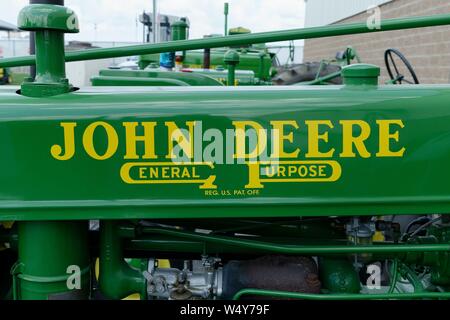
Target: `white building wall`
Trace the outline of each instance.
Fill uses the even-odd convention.
[[[99,70],[109,68],[107,67],[119,64],[127,60],[125,56],[124,58],[118,58],[98,60],[74,62],[68,63],[66,65],[66,73],[68,78],[74,86],[79,87],[90,86],[90,79],[91,77],[99,74]],[[0,39],[0,57],[9,57],[29,55],[29,39]],[[93,42],[92,44],[98,47],[105,48],[140,44],[142,43],[126,42]],[[29,73],[29,67],[18,67],[13,69],[14,72],[23,73]]]
[[[371,5],[380,5],[387,2],[394,1],[392,0],[305,0],[306,6],[306,16],[305,27],[312,27],[328,25],[330,24],[349,17],[367,10]]]

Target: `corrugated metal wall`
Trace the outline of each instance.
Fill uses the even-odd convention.
[[[305,27],[311,27],[327,25],[345,18],[349,17],[367,10],[372,5],[380,5],[387,2],[394,1],[392,0],[305,0],[306,4],[306,16]]]

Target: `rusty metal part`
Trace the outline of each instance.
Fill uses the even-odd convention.
[[[318,275],[318,269],[316,263],[311,257],[266,256],[254,260],[244,261],[231,261],[224,266],[224,297],[231,297],[237,292],[242,289],[249,288],[307,293],[320,293],[321,284]]]

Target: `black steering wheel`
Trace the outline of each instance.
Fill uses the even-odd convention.
[[[396,49],[387,49],[384,56],[386,67],[393,84],[401,84],[404,82],[410,84],[419,84],[418,78],[411,64],[401,52]],[[407,80],[404,75],[400,73],[394,59],[393,54],[397,56],[401,60],[408,70],[412,77],[413,81]],[[396,75],[392,72],[394,69]]]

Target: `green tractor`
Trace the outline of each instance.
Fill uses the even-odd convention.
[[[192,78],[160,77],[157,71],[141,70],[143,82],[153,79],[153,85],[74,88],[65,74],[65,62],[220,48],[232,48],[273,42],[444,25],[450,25],[450,15],[384,20],[379,30],[368,29],[366,23],[226,36],[115,48],[64,52],[64,33],[79,32],[77,15],[63,6],[32,5],[22,9],[17,23],[22,30],[36,32],[36,56],[0,59],[0,68],[36,65],[36,79],[26,79],[20,87],[0,87],[0,140],[2,148],[0,179],[0,289],[1,299],[24,300],[122,299],[161,300],[233,300],[263,298],[317,300],[450,299],[450,151],[449,85],[396,86],[379,84],[380,67],[357,63],[342,67],[343,84],[330,86],[235,86],[238,52],[226,51],[224,62],[228,62],[227,85],[189,86],[197,73],[179,72]],[[139,79],[134,73],[117,76]],[[99,77],[116,77],[105,73]]]
[[[310,62],[294,65],[278,67],[276,74],[272,80],[274,84],[279,85],[339,85],[343,84],[343,69],[347,66],[357,63],[360,64],[362,61],[355,49],[350,46],[344,50],[337,52],[336,57],[330,60],[323,60],[319,62]],[[385,65],[390,78],[385,84],[419,84],[418,77],[409,61],[398,49],[387,49],[384,55]],[[405,75],[400,72],[397,63],[401,62],[409,73]]]
[[[114,67],[107,70],[101,70],[99,75],[91,78],[92,86],[221,86],[225,85],[242,86],[270,85],[277,66],[276,54],[270,52],[267,46],[263,43],[254,45],[242,44],[237,46],[218,48],[207,48],[203,50],[193,50],[139,55],[138,70],[124,70]],[[182,18],[170,26],[171,41],[187,40],[189,33],[189,25],[186,18]],[[226,34],[230,36],[244,36],[252,31],[242,27],[227,30]],[[220,37],[220,35],[209,35],[204,38]],[[228,78],[229,74],[233,77],[232,81]],[[231,74],[228,69],[233,70]]]

